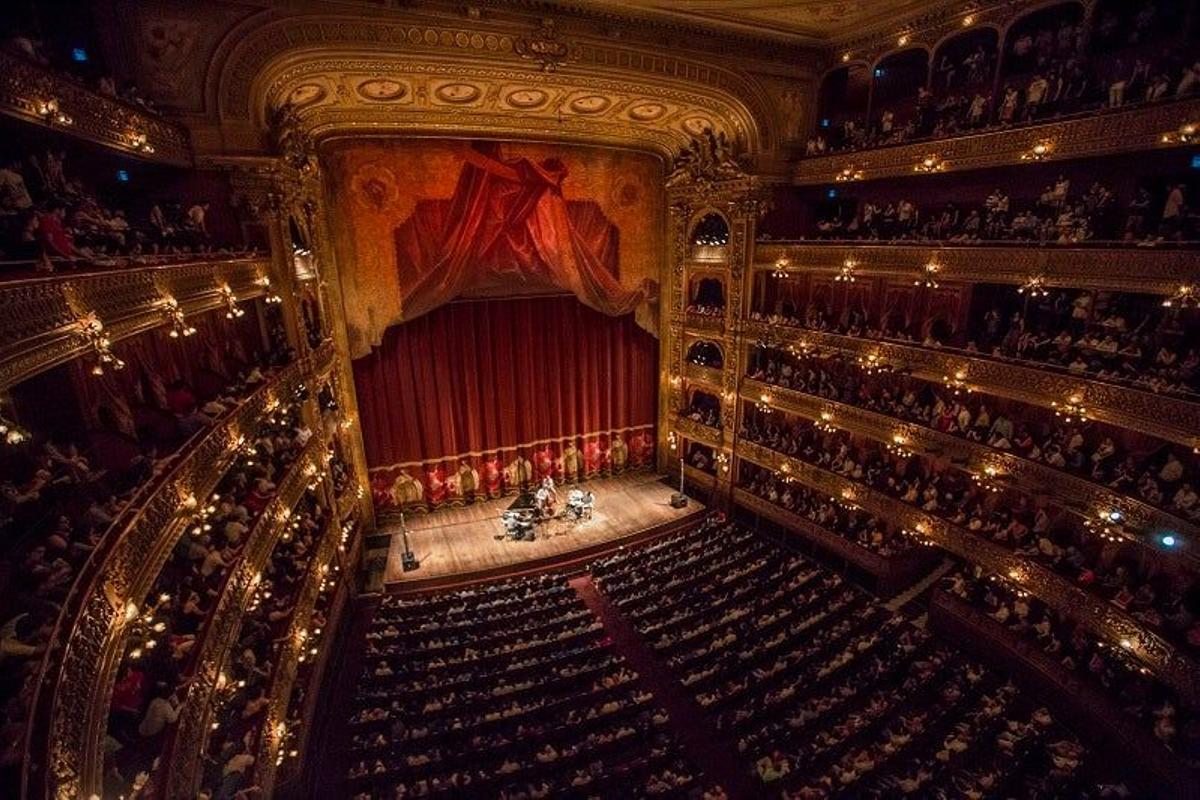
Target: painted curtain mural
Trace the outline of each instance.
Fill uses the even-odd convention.
[[[332,202],[341,211],[333,236],[341,270],[357,391],[376,504],[383,511],[409,505],[431,506],[502,494],[547,474],[569,480],[652,463],[657,389],[657,288],[662,249],[661,163],[655,158],[620,151],[543,144],[422,140],[375,140],[337,145],[325,154]]]

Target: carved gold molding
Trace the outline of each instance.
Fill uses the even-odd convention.
[[[685,436],[690,440],[711,446],[718,449],[722,447],[724,437],[721,429],[701,424],[682,415],[678,415],[674,420],[674,427],[677,432]]]
[[[833,184],[844,170],[862,174],[860,180],[915,176],[914,166],[931,153],[935,152],[948,172],[1001,167],[1018,168],[1030,164],[1134,152],[1141,152],[1182,145],[1162,140],[1164,135],[1176,131],[1181,125],[1200,121],[1200,100],[1185,100],[1132,109],[1092,114],[1082,117],[1008,129],[1000,129],[942,139],[805,158],[798,162],[793,173],[793,181],[799,185]],[[1047,147],[1040,161],[1023,158],[1039,144]]]
[[[42,371],[78,357],[88,351],[85,341],[77,334],[76,321],[95,312],[112,342],[166,324],[162,302],[167,295],[173,297],[188,316],[224,307],[220,286],[227,283],[240,301],[262,297],[265,289],[255,281],[267,272],[267,260],[259,258],[190,262],[185,264],[117,270],[80,275],[65,274],[0,284],[0,391]]]
[[[764,392],[770,394],[772,407],[816,421],[825,410],[833,414],[833,424],[852,433],[857,433],[884,444],[892,444],[896,435],[902,436],[904,448],[953,462],[962,469],[979,473],[987,466],[997,470],[999,482],[1012,484],[1024,492],[1051,498],[1087,520],[1096,520],[1101,510],[1120,510],[1130,528],[1187,533],[1190,541],[1196,541],[1200,531],[1194,524],[1135,498],[1114,492],[1103,486],[1066,472],[963,438],[854,406],[748,379],[743,384],[742,400],[754,403]],[[1146,539],[1132,538],[1134,542],[1149,546]],[[1198,559],[1197,553],[1188,551],[1188,558]]]
[[[243,440],[253,432],[270,402],[290,396],[301,383],[332,368],[333,350],[328,346],[280,371],[241,404],[228,419],[217,424],[193,449],[181,455],[145,502],[119,530],[109,531],[86,563],[69,592],[49,642],[30,721],[24,793],[27,797],[83,798],[99,788],[101,766],[101,741],[107,726],[112,687],[123,648],[126,604],[146,596],[190,519],[189,498],[207,498],[228,468]]]
[[[188,166],[193,162],[187,131],[176,124],[115,99],[106,97],[61,74],[6,53],[0,53],[0,113],[26,121],[51,126],[67,134],[110,148],[128,156],[170,165]]]
[[[1163,638],[1145,628],[1131,616],[1117,607],[1089,594],[1052,572],[964,529],[859,483],[752,443],[742,441],[735,446],[738,457],[778,473],[782,471],[810,487],[835,497],[841,497],[904,528],[917,531],[950,552],[991,572],[1002,575],[1048,604],[1066,613],[1105,641],[1124,650],[1144,664],[1193,703],[1200,701],[1200,667]]]
[[[1091,418],[1138,431],[1190,447],[1200,445],[1200,404],[1173,397],[998,360],[983,358],[945,349],[937,349],[752,322],[746,325],[747,341],[773,337],[786,343],[811,345],[861,356],[876,356],[885,363],[908,369],[916,377],[935,382],[961,371],[966,384],[979,391],[1048,408],[1053,401],[1061,403],[1070,395],[1079,395]]]
[[[982,246],[966,247],[944,246],[862,245],[757,243],[755,255],[755,270],[771,271],[782,256],[796,273],[808,272],[838,274],[848,259],[854,262],[855,275],[902,279],[909,283],[928,263],[939,265],[938,281],[951,282],[1022,285],[1032,276],[1042,276],[1047,287],[1082,288],[1173,296],[1181,284],[1200,283],[1200,262],[1191,251],[1144,248],[1086,248]]]
[[[201,768],[213,705],[213,696],[230,649],[236,641],[247,605],[275,546],[297,504],[307,489],[313,471],[324,467],[328,454],[327,443],[322,435],[315,433],[279,484],[277,494],[263,511],[254,527],[238,562],[227,577],[222,592],[199,637],[196,647],[195,664],[175,727],[160,759],[158,779],[162,779],[166,797],[190,797],[195,795],[201,776]]]

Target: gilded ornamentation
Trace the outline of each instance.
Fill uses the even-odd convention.
[[[698,186],[714,184],[723,181],[738,180],[748,177],[734,155],[733,147],[723,130],[715,134],[710,126],[693,137],[688,145],[675,158],[672,170],[665,181],[668,188],[687,185]]]
[[[578,60],[580,51],[578,44],[566,40],[559,32],[553,19],[546,18],[542,20],[539,26],[532,34],[516,38],[513,43],[513,51],[523,58],[538,63],[542,72],[551,72],[568,63]]]

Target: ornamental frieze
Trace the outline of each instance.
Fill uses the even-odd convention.
[[[723,434],[721,429],[704,425],[683,415],[677,415],[673,422],[675,430],[693,441],[699,442],[719,449],[723,442]]]
[[[836,274],[851,260],[856,275],[903,279],[909,281],[929,264],[937,264],[939,281],[1023,285],[1032,277],[1041,277],[1046,288],[1082,288],[1173,296],[1181,284],[1200,283],[1200,262],[1191,251],[1144,248],[1111,248],[948,246],[777,244],[759,242],[755,250],[755,269],[771,271],[782,256],[793,271]]]
[[[1200,403],[1132,388],[944,349],[923,348],[918,346],[752,322],[746,324],[747,342],[773,337],[786,344],[819,347],[865,357],[874,356],[885,363],[910,370],[915,377],[939,383],[947,376],[961,373],[964,384],[975,390],[1048,408],[1073,396],[1088,410],[1089,418],[1132,429],[1189,447],[1200,445]]]
[[[744,440],[736,446],[737,456],[780,474],[784,474],[832,497],[839,497],[908,530],[913,530],[964,560],[980,565],[986,571],[1004,576],[1024,590],[1063,612],[1112,645],[1118,646],[1140,661],[1192,703],[1200,702],[1200,667],[1164,639],[1144,627],[1130,615],[1110,603],[1091,595],[1054,573],[958,526],[924,512],[874,489],[803,461],[793,459]]]

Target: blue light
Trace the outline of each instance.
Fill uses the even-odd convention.
[[[874,77],[878,78],[882,78],[886,71],[882,68],[876,68],[874,71]]]
[[[834,188],[827,189],[827,197],[832,200],[838,196],[838,190]]]
[[[116,175],[117,181],[122,182],[129,182],[130,178],[128,171],[124,169],[118,169]]]
[[[81,63],[87,62],[89,59],[86,49],[81,47],[77,47],[72,49],[72,57],[73,61]]]
[[[820,128],[829,128],[831,124],[830,118],[822,118],[820,121]],[[1195,158],[1200,158],[1199,156]]]
[[[1168,534],[1161,537],[1161,541],[1164,546],[1169,547],[1174,547],[1177,542],[1175,535]]]
[[[1200,169],[1200,154],[1192,155],[1191,162],[1191,168],[1196,169]]]

